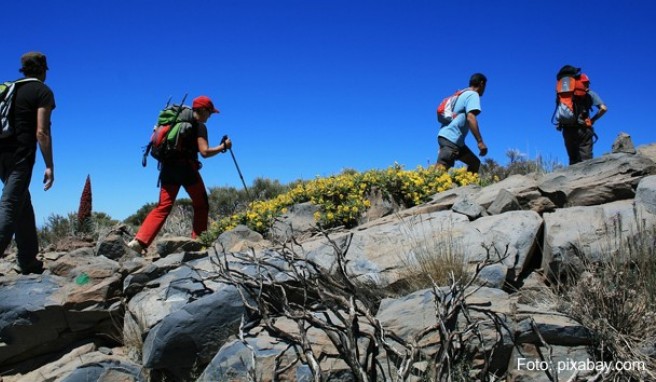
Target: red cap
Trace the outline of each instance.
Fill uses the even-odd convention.
[[[583,73],[581,74],[580,75],[579,80],[582,82],[587,82],[589,83],[590,81],[587,75]]]
[[[214,107],[213,103],[209,97],[205,96],[199,96],[193,100],[192,108],[195,109],[209,109],[214,113],[219,113],[219,110]]]

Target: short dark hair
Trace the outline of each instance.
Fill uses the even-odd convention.
[[[475,73],[470,77],[469,86],[476,87],[480,87],[482,84],[487,82],[487,79],[485,75],[481,73]]]
[[[46,57],[43,53],[37,52],[28,52],[21,57],[21,61],[22,67],[18,70],[26,76],[38,76],[44,73],[48,69]]]

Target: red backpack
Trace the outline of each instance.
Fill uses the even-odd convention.
[[[437,108],[437,119],[443,126],[448,124],[458,115],[454,111],[454,107],[456,102],[458,98],[466,89],[464,90],[457,90],[454,94],[443,99]]]

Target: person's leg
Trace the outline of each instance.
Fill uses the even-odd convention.
[[[29,186],[31,179],[32,167],[29,161],[22,161],[19,163],[14,163],[14,157],[13,153],[4,153],[0,155],[0,178],[4,185],[0,199],[0,255],[2,255],[11,242],[12,238],[16,232],[19,217],[23,210],[25,203],[26,197],[29,198]]]
[[[588,160],[593,158],[593,138],[594,134],[591,128],[584,127],[579,128],[580,143],[578,149],[579,156],[581,161]]]
[[[15,239],[18,251],[17,256],[18,267],[23,274],[34,273],[42,273],[43,269],[43,263],[36,258],[39,250],[37,232],[35,218],[31,197],[28,190],[25,196],[24,200],[22,204],[22,208],[17,218],[16,224]]]
[[[201,234],[207,230],[208,222],[209,205],[207,192],[203,181],[199,173],[198,177],[198,181],[191,185],[185,187],[185,189],[189,195],[192,201],[193,211],[193,225],[191,234],[192,238],[197,238]]]
[[[581,162],[580,151],[579,153],[580,140],[579,135],[578,128],[574,127],[564,127],[562,131],[564,141],[567,152],[569,159],[569,165],[572,165]]]
[[[457,159],[461,161],[467,165],[467,172],[478,173],[480,168],[481,162],[479,158],[465,145],[460,150],[460,155]]]
[[[135,238],[144,248],[150,246],[161,229],[171,211],[180,188],[180,184],[163,184],[161,187],[158,205],[148,214],[136,235]]]
[[[458,146],[451,142],[447,139],[442,137],[438,137],[439,150],[437,159],[436,168],[439,166],[446,170],[454,166],[455,160],[459,155],[459,150]]]

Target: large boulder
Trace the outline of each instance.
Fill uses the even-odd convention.
[[[439,258],[453,257],[462,258],[464,262],[473,265],[490,260],[502,259],[501,263],[505,268],[510,281],[516,281],[520,274],[525,270],[532,259],[538,245],[536,238],[542,227],[542,218],[534,211],[513,211],[499,215],[483,217],[471,222],[467,216],[449,211],[439,211],[432,213],[402,219],[390,220],[386,223],[363,229],[354,229],[351,234],[338,234],[331,239],[340,247],[347,248],[348,269],[354,277],[385,287],[400,281],[409,275],[408,271],[423,261],[432,261]],[[328,270],[335,268],[335,249],[324,239],[304,243],[304,250],[308,257],[316,261]],[[494,281],[492,285],[497,285],[499,281]]]
[[[294,205],[288,208],[287,212],[277,219],[270,231],[271,240],[275,242],[284,243],[294,238],[301,239],[313,234],[317,231],[316,221],[314,215],[316,212],[320,211],[320,207],[310,202],[307,202]]]
[[[196,364],[206,365],[213,358],[219,348],[232,336],[237,332],[244,310],[243,303],[239,292],[233,287],[227,285],[208,295],[200,297],[195,301],[186,304],[178,310],[166,316],[148,332],[143,347],[143,365],[148,368],[166,371],[167,375],[173,375],[182,380],[187,379]]]
[[[649,233],[656,228],[656,216],[646,212],[637,217],[634,200],[623,200],[596,206],[582,206],[560,209],[553,213],[544,214],[545,228],[542,264],[542,268],[548,271],[551,277],[558,278],[565,276],[570,272],[575,275],[583,271],[584,260],[599,261],[606,261],[615,257],[622,251],[627,250],[629,243],[643,233]],[[646,190],[641,195],[647,194]]]
[[[99,382],[145,382],[149,380],[143,367],[119,354],[115,354],[109,349],[99,349],[93,344],[87,344],[76,348],[57,360],[42,367],[11,380],[15,382],[52,381],[73,382],[86,382],[90,381]]]
[[[121,338],[116,322],[122,315],[122,307],[120,301],[106,291],[112,290],[104,283],[93,277],[71,278],[52,275],[32,275],[28,276],[10,276],[0,277],[0,337],[2,341],[0,348],[0,372],[13,371],[28,371],[42,365],[47,359],[68,349],[73,344],[83,340],[115,338]]]
[[[656,174],[656,164],[650,159],[644,156],[621,153],[615,153],[584,161],[553,172],[544,176],[538,184],[540,192],[551,199],[559,207],[599,205],[619,200],[632,199],[635,195],[635,190],[641,178],[650,175]]]

